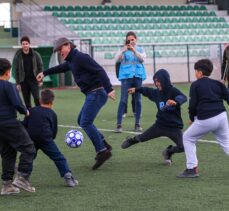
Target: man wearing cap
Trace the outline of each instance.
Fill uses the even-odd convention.
[[[34,99],[34,103],[36,106],[40,105],[39,100],[39,86],[42,85],[37,83],[36,77],[43,69],[43,63],[40,54],[36,51],[31,48],[30,47],[30,41],[29,37],[25,36],[20,39],[22,48],[18,50],[15,54],[13,61],[13,65],[15,72],[15,78],[17,86],[19,90],[21,89],[24,101],[27,108],[28,109],[32,107],[31,104],[31,93]]]
[[[104,137],[98,130],[93,123],[96,117],[100,110],[106,102],[108,97],[115,100],[115,92],[105,71],[100,65],[87,54],[81,52],[76,49],[74,44],[68,39],[64,37],[57,40],[54,44],[54,52],[58,52],[62,56],[65,61],[64,63],[48,69],[38,74],[37,79],[40,83],[46,75],[47,75],[65,72],[71,70],[76,83],[79,87],[82,93],[84,93],[86,97],[84,104],[79,114],[78,119],[78,123],[83,129],[86,133],[92,142],[95,148],[97,154],[95,159],[96,161],[92,168],[94,170],[98,168],[107,160],[112,156],[111,152],[112,148],[106,141]]]

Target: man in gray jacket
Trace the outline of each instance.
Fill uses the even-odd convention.
[[[21,89],[24,101],[27,108],[28,109],[32,107],[31,104],[31,93],[34,99],[34,103],[37,107],[39,104],[39,85],[36,79],[36,77],[43,69],[43,63],[40,54],[31,48],[30,47],[30,41],[29,37],[25,36],[23,37],[22,37],[20,41],[22,48],[18,50],[15,54],[13,61],[13,64],[15,72],[15,76],[17,87],[19,90]]]

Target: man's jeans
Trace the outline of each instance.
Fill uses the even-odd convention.
[[[97,129],[93,123],[97,115],[102,107],[106,102],[108,97],[106,91],[102,88],[94,91],[92,91],[86,94],[86,99],[84,104],[78,117],[78,123],[83,129],[86,133],[92,142],[95,148],[96,152],[100,152],[106,149],[103,142],[104,138],[103,136]]]
[[[117,120],[117,124],[121,124],[122,122],[122,115],[124,114],[126,105],[127,105],[128,101],[128,89],[130,88],[134,88],[141,87],[142,85],[142,80],[141,78],[137,78],[133,77],[135,78],[123,79],[121,81],[121,97],[118,110]],[[135,93],[135,124],[139,124],[140,123],[141,109],[141,94],[139,93]]]

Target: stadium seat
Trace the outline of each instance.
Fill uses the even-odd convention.
[[[67,6],[66,10],[69,11],[74,11],[74,7],[70,5],[71,6]]]
[[[223,17],[216,16],[215,11],[207,10],[204,5],[96,5],[75,6],[69,5],[52,6],[46,5],[43,10],[49,11],[53,11],[53,16],[56,16],[61,22],[65,24],[77,33],[81,37],[88,37],[92,39],[94,43],[109,44],[119,42],[122,44],[127,31],[131,30],[136,31],[139,41],[146,43],[171,42],[202,42],[213,39],[216,40],[215,35],[219,35],[218,41],[223,39],[222,35],[229,34],[229,26]],[[112,40],[105,39],[109,37]]]
[[[44,7],[44,11],[52,11],[52,7],[48,5],[45,5]]]

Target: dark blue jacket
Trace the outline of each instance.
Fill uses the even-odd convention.
[[[194,121],[194,117],[197,116],[198,119],[201,120],[207,119],[215,116],[227,110],[225,108],[223,102],[224,99],[229,105],[229,93],[225,85],[222,83],[218,81],[211,79],[207,77],[203,77],[203,78],[197,80],[191,84],[190,91],[189,112],[189,116],[191,121]]]
[[[27,130],[32,140],[36,143],[43,143],[47,141],[52,141],[55,139],[57,132],[57,116],[55,112],[51,109],[40,106],[37,106],[30,109],[30,114],[29,116],[25,118],[23,124]]]
[[[27,110],[25,106],[23,105],[17,89],[16,86],[16,85],[4,80],[0,80],[0,125],[4,125],[14,123],[18,120],[16,120],[17,116],[17,111],[22,114],[26,114],[27,112]]]
[[[185,102],[187,101],[187,97],[181,92],[176,88],[172,86],[168,72],[166,70],[160,69],[162,70],[157,71],[153,77],[154,81],[156,79],[160,81],[162,88],[162,92],[158,89],[151,88],[145,87],[136,88],[136,91],[139,92],[150,99],[150,100],[155,102],[157,106],[158,110],[157,114],[156,115],[156,120],[155,125],[156,123],[159,127],[169,129],[169,130],[174,129],[182,129],[183,127],[183,122],[181,116],[181,105]],[[177,105],[175,106],[167,106],[166,103],[169,99],[176,101]]]
[[[65,60],[66,60],[66,62],[57,66],[51,68],[43,72],[45,76],[46,75],[57,73],[65,72],[71,70],[75,81],[76,83],[84,94],[96,88],[102,87],[103,86],[107,93],[111,92],[113,90],[109,79],[104,69],[94,60],[87,54],[81,52],[75,49],[72,49]]]

